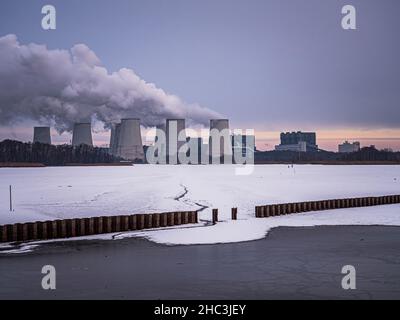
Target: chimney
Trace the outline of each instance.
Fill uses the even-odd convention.
[[[50,127],[34,127],[34,132],[33,143],[51,144],[50,129]]]
[[[210,128],[209,149],[209,153],[212,159],[212,163],[223,163],[223,159],[225,155],[231,158],[232,152],[232,145],[230,132],[228,136],[222,134],[222,131],[227,130],[229,131],[229,119],[211,119],[210,122]],[[215,131],[220,134],[217,134],[214,138],[210,131]],[[225,138],[229,140],[225,142]],[[219,143],[219,149],[218,146],[218,141]],[[214,141],[214,139],[218,139]],[[219,150],[219,155],[218,153]]]
[[[140,119],[128,118],[130,119],[122,119],[120,127],[119,132],[116,151],[116,155],[120,156],[126,160],[137,161],[144,161],[144,153],[143,149],[141,133],[140,124]]]
[[[117,149],[120,131],[121,125],[121,123],[117,123],[113,124],[111,129],[110,144],[109,153],[112,155],[116,155],[117,153]]]
[[[74,146],[78,146],[84,144],[84,145],[93,146],[92,136],[91,129],[91,124],[89,123],[75,123],[74,125],[72,141],[72,145]]]

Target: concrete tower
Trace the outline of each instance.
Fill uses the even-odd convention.
[[[91,124],[89,123],[75,123],[74,125],[72,141],[72,145],[74,146],[78,146],[83,144],[91,146],[93,146],[92,136],[91,129]]]
[[[122,119],[119,131],[116,154],[124,159],[133,161],[135,160],[144,161],[144,153],[143,149],[141,133],[140,124],[140,119],[128,118],[130,119]]]
[[[185,119],[166,119],[166,139],[167,163],[172,164],[179,164],[178,157],[178,153],[180,149],[186,142],[185,123]],[[181,135],[181,139],[178,140],[179,135]]]
[[[219,161],[224,162],[222,157],[226,156],[232,158],[232,146],[231,137],[229,131],[229,119],[211,119],[210,122],[210,130],[209,149],[209,153],[213,163],[218,163]],[[213,132],[218,133],[215,135],[213,135]]]
[[[110,146],[109,153],[113,155],[116,155],[117,153],[117,149],[120,131],[121,125],[120,123],[116,123],[112,125],[111,131],[110,142]]]
[[[50,129],[50,127],[34,127],[34,132],[33,143],[51,144]]]
[[[165,164],[166,162],[166,123],[157,125],[156,126],[155,143],[157,143],[158,147],[158,148],[155,152],[155,156],[160,158],[159,160],[161,164]]]

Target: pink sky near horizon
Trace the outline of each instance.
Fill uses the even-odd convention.
[[[317,130],[317,142],[320,148],[329,151],[337,151],[339,144],[347,140],[351,142],[355,141],[359,141],[362,147],[365,146],[375,145],[378,149],[390,148],[395,151],[400,151],[400,130],[389,129],[383,130]],[[32,141],[33,133],[32,127],[22,127],[14,128],[0,127],[0,141],[7,139],[13,139],[26,142]],[[275,145],[279,144],[280,136],[280,132],[270,131],[255,131],[257,150],[274,150]],[[98,146],[108,146],[109,142],[110,132],[94,131],[93,136],[94,144]],[[72,138],[71,133],[65,133],[60,135],[52,128],[52,143],[57,144],[70,143]],[[145,137],[149,129],[142,129],[142,136]],[[143,144],[150,144],[144,137]]]

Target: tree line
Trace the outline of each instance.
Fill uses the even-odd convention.
[[[109,163],[121,161],[121,159],[114,156],[110,155],[107,148],[92,147],[87,145],[73,146],[65,144],[63,145],[53,145],[38,143],[26,143],[10,140],[5,140],[0,143],[0,162],[7,163],[13,162],[18,163],[41,163],[50,166],[57,166],[76,163],[83,164]]]

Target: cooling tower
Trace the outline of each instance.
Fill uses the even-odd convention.
[[[116,123],[112,125],[111,131],[110,142],[110,146],[109,153],[113,155],[116,155],[117,153],[117,149],[120,131],[121,125],[120,123]]]
[[[91,124],[89,123],[75,123],[74,125],[72,141],[72,145],[74,146],[78,146],[83,144],[86,145],[93,146],[92,136],[91,129]]]
[[[116,154],[126,160],[132,160],[130,161],[139,160],[144,161],[144,154],[140,126],[140,119],[122,119],[119,131]]]
[[[33,143],[40,143],[47,144],[51,144],[50,129],[50,127],[34,127],[34,132]]]
[[[166,136],[167,142],[166,140],[167,162],[169,164],[179,164],[178,157],[178,153],[180,149],[186,142],[185,123],[185,119],[166,119]],[[181,139],[178,140],[179,134],[182,134]]]
[[[211,119],[210,122],[210,132],[209,147],[210,157],[212,158],[212,162],[215,163],[221,161],[221,163],[226,161],[223,161],[223,157],[226,156],[232,159],[232,146],[231,137],[229,131],[229,119]],[[217,134],[213,136],[212,132],[216,132]],[[218,146],[218,141],[219,143],[219,149]]]

